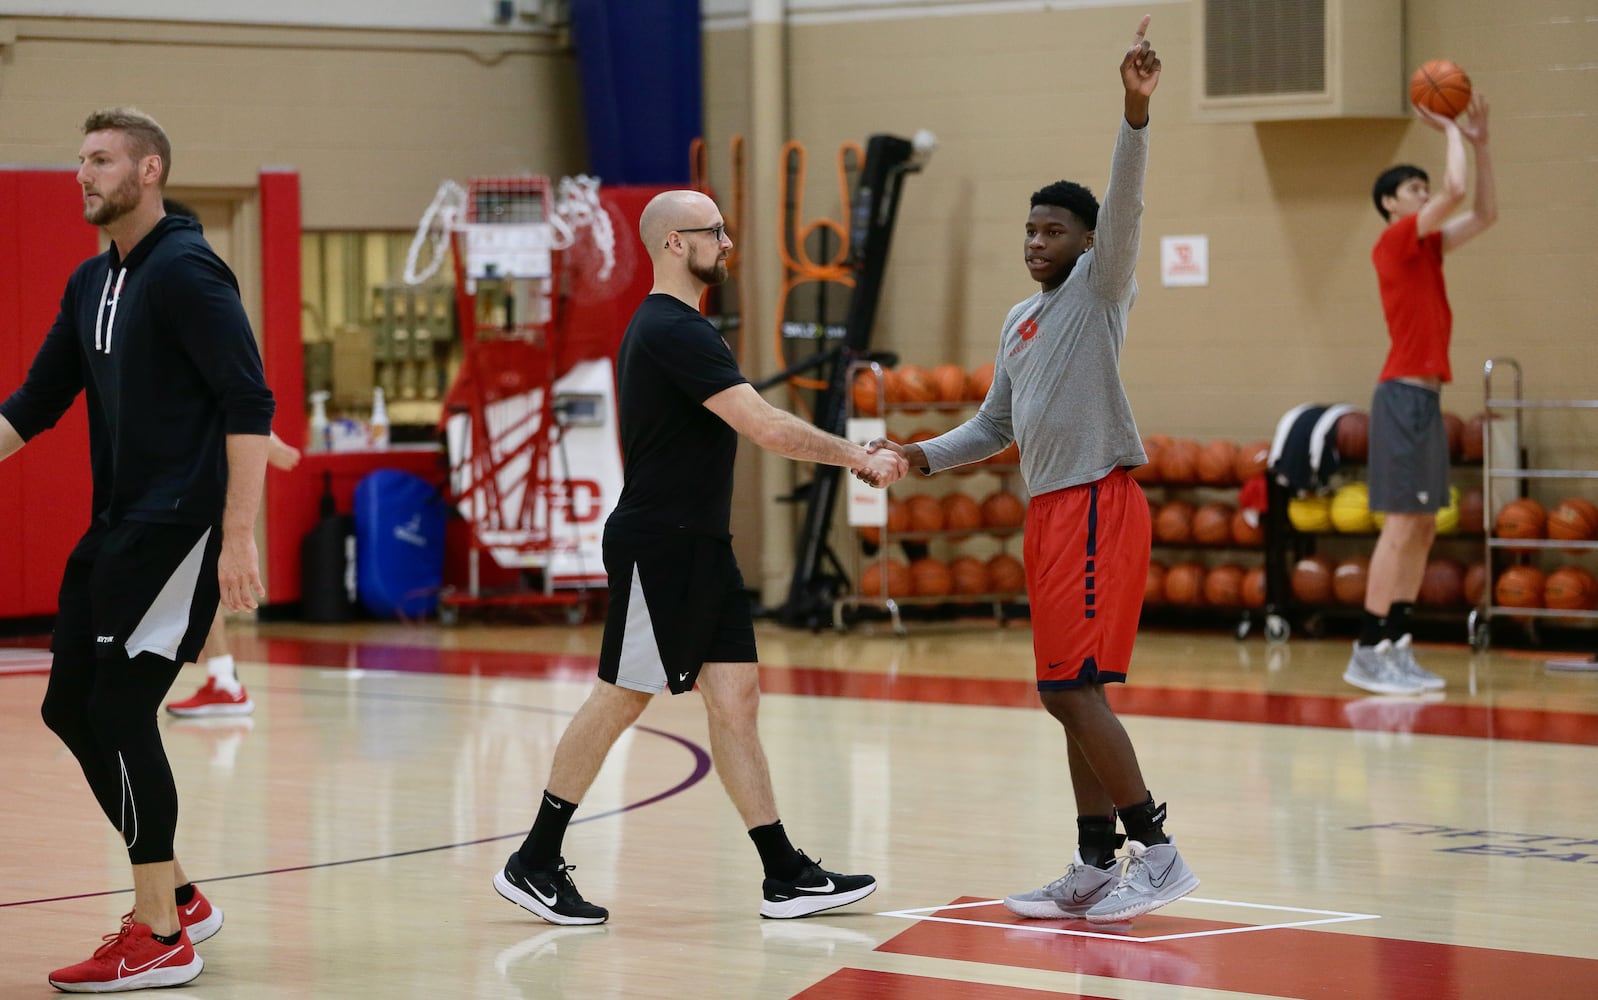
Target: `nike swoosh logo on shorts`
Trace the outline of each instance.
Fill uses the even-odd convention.
[[[830,893],[835,891],[835,885],[829,877],[822,886],[817,887],[795,886],[799,891],[817,894]]]
[[[1053,670],[1058,668],[1064,665],[1067,661],[1060,661],[1056,662],[1047,664],[1047,669]]]

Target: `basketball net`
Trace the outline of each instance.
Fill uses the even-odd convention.
[[[466,233],[470,242],[493,239],[493,230],[533,226],[549,230],[548,249],[563,250],[574,245],[584,230],[601,260],[594,276],[600,283],[609,280],[616,265],[614,226],[599,199],[600,180],[588,174],[562,178],[558,184],[552,217],[544,223],[467,223],[467,191],[453,180],[445,179],[422,216],[407,254],[403,280],[409,285],[420,285],[431,279],[443,265],[450,248],[452,235],[457,232]]]

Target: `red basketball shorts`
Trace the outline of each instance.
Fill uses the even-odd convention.
[[[1031,499],[1025,519],[1024,552],[1039,690],[1058,690],[1125,680],[1137,632],[1150,558],[1151,522],[1146,496],[1123,468],[1096,482],[1054,491]]]

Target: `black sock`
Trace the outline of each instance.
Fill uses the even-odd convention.
[[[1129,839],[1137,841],[1147,847],[1168,843],[1169,839],[1163,831],[1163,822],[1166,817],[1166,808],[1164,804],[1156,806],[1151,793],[1145,802],[1128,808],[1118,807],[1118,812]]]
[[[155,934],[152,929],[152,937],[164,946],[173,946],[178,942],[182,934],[181,926],[178,931],[170,935],[164,935]]]
[[[1360,629],[1357,644],[1363,646],[1376,646],[1383,638],[1388,618],[1378,616],[1368,610],[1363,610],[1361,618]]]
[[[796,878],[804,868],[804,860],[789,840],[780,820],[774,823],[749,829],[748,833],[760,856],[766,877],[786,881]]]
[[[1078,816],[1077,820],[1078,830],[1078,851],[1085,865],[1106,869],[1114,860],[1115,854],[1126,838],[1116,832],[1116,817],[1113,810],[1107,815]]]
[[[549,867],[561,857],[563,839],[568,825],[577,805],[554,796],[546,790],[543,794],[540,809],[530,833],[518,851],[518,857],[524,867],[531,870]]]
[[[1394,602],[1391,606],[1386,622],[1384,637],[1392,640],[1396,643],[1399,638],[1410,633],[1411,620],[1413,611],[1415,606],[1413,602]]]
[[[185,906],[192,902],[195,894],[195,888],[191,882],[176,888],[175,893],[176,901],[179,906]]]

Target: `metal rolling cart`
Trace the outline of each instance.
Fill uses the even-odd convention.
[[[1541,555],[1537,550],[1598,550],[1598,541],[1495,538],[1492,530],[1498,511],[1512,499],[1525,495],[1531,480],[1574,481],[1598,481],[1598,470],[1528,467],[1524,435],[1524,414],[1529,410],[1568,410],[1598,413],[1598,400],[1531,401],[1524,398],[1522,368],[1514,358],[1492,358],[1484,363],[1484,408],[1485,412],[1483,462],[1485,551],[1488,579],[1479,604],[1468,615],[1469,642],[1474,650],[1486,649],[1490,641],[1490,623],[1496,615],[1523,620],[1531,642],[1536,643],[1538,620],[1598,620],[1598,610],[1551,609],[1499,606],[1493,593],[1499,570],[1512,558]],[[1498,395],[1494,385],[1495,372],[1505,368],[1512,370],[1512,395]]]

